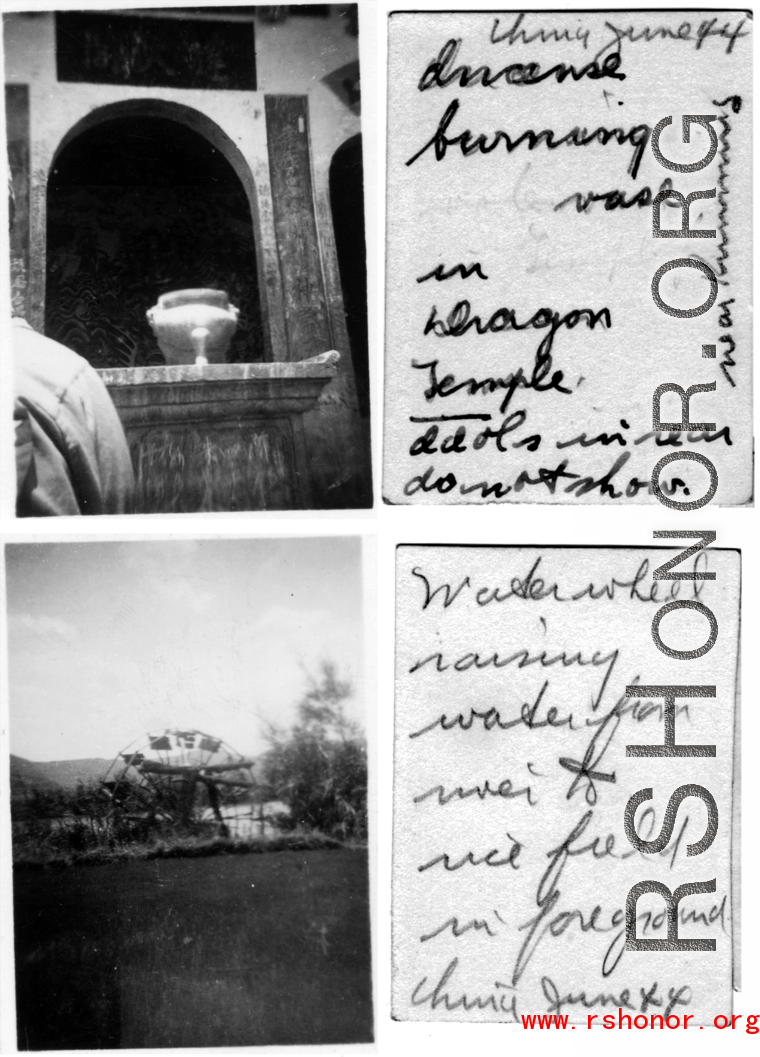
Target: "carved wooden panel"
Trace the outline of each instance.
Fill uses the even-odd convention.
[[[8,155],[13,187],[14,217],[10,234],[11,277],[13,296],[13,313],[26,317],[28,310],[29,236],[29,192],[30,170],[29,117],[29,89],[27,85],[6,85],[5,92],[6,120]]]
[[[293,509],[299,507],[291,423],[286,419],[247,423],[194,423],[191,428],[147,429],[134,436],[128,431],[136,482],[135,513],[187,513],[217,511],[280,510]]]
[[[283,284],[289,360],[301,360],[331,348],[331,337],[322,276],[320,252],[314,211],[308,130],[308,106],[306,96],[266,96],[267,133],[274,220]]]
[[[123,16],[109,12],[68,11],[56,13],[56,42],[58,81],[200,89],[256,90],[256,71],[253,23],[228,22],[211,20]]]

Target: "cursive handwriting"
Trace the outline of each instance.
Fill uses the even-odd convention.
[[[717,17],[710,20],[703,20],[698,26],[688,21],[683,21],[676,27],[663,25],[652,27],[646,25],[641,28],[631,25],[626,28],[618,26],[608,20],[603,23],[613,36],[594,56],[597,60],[607,51],[611,49],[620,52],[623,40],[633,43],[643,42],[648,44],[657,39],[666,40],[694,42],[697,50],[701,49],[705,41],[712,36],[728,40],[726,55],[731,53],[737,40],[749,35],[749,31],[741,32],[748,19],[742,18],[735,26],[729,21],[718,27]]]
[[[675,1007],[679,1005],[686,1006],[690,1004],[692,996],[691,988],[683,986],[677,990],[671,986],[668,992],[667,1000],[657,996],[658,981],[654,982],[648,989],[640,988],[641,1002],[640,1007],[631,1003],[631,988],[622,988],[618,995],[599,993],[591,999],[584,990],[574,995],[571,991],[561,997],[559,989],[549,977],[544,976],[541,981],[542,989],[548,1004],[547,1009],[551,1012],[559,1012],[564,1006],[580,1005],[586,1009],[611,1005],[617,1008],[634,1010],[639,1008],[641,1013],[645,1013],[650,1005],[659,1009],[667,1001],[663,1015],[665,1018],[670,1015]]]
[[[534,85],[554,77],[560,85],[570,78],[576,82],[583,79],[596,80],[607,78],[622,81],[627,75],[617,72],[622,62],[620,54],[609,54],[601,65],[594,60],[579,68],[561,62],[544,71],[537,62],[509,64],[493,72],[486,64],[473,69],[465,64],[452,69],[462,44],[461,38],[451,38],[444,44],[437,58],[429,63],[418,84],[418,89],[422,92],[434,87],[444,88],[458,81],[458,86],[465,89],[477,85],[484,87],[493,87],[501,80],[506,85]]]
[[[574,200],[576,210],[579,214],[589,212],[592,204],[604,201],[604,211],[611,211],[618,209],[630,209],[635,206],[640,209],[651,206],[654,195],[651,188],[646,185],[626,200],[624,191],[616,190],[600,193],[589,192],[585,195],[579,192],[575,192],[562,200],[553,207],[555,212],[560,210]],[[664,190],[674,188],[671,178],[665,178],[662,182],[658,193]],[[666,198],[663,204],[675,208],[679,208],[678,203]]]
[[[595,782],[616,783],[616,773],[606,773],[597,769],[615,734],[620,723],[620,715],[616,706],[604,719],[592,737],[581,761],[577,761],[569,757],[561,756],[558,761],[561,766],[575,775],[566,795],[567,800],[570,800],[585,779],[585,798],[587,803],[592,806],[596,804],[598,797]]]
[[[511,866],[514,871],[519,869],[518,859],[523,846],[520,842],[507,833],[508,838],[512,841],[512,845],[508,853],[501,858],[495,858],[502,853],[497,849],[492,849],[480,858],[476,858],[474,851],[469,851],[458,860],[452,863],[451,858],[447,853],[439,854],[424,864],[418,866],[418,871],[423,872],[437,865],[442,864],[444,869],[450,872],[454,872],[469,864],[473,866],[485,865],[491,867]]]
[[[447,792],[442,784],[437,785],[412,799],[415,804],[421,803],[433,796],[437,796],[437,803],[441,806],[445,806],[453,800],[463,800],[476,796],[482,801],[488,796],[506,799],[513,799],[524,796],[530,805],[534,807],[537,802],[531,798],[531,790],[530,785],[519,789],[513,789],[513,783],[511,779],[504,779],[493,788],[488,779],[481,785],[476,785],[466,789],[461,785]]]
[[[634,149],[626,171],[635,181],[651,132],[650,126],[643,124],[633,126],[628,129],[599,127],[592,131],[578,126],[559,136],[551,128],[537,132],[531,128],[515,136],[510,136],[506,131],[498,130],[489,135],[485,133],[474,135],[468,128],[452,136],[447,136],[447,132],[459,110],[460,104],[458,99],[454,99],[447,106],[432,137],[405,163],[410,167],[432,147],[436,162],[443,161],[449,148],[459,146],[462,155],[466,157],[476,153],[489,154],[502,144],[508,154],[525,145],[530,152],[542,144],[549,150],[554,150],[562,146],[586,147],[595,143],[605,146],[612,143],[622,147],[629,143]]]
[[[433,305],[423,330],[424,336],[432,333],[437,337],[462,337],[474,328],[478,335],[503,333],[510,330],[519,331],[531,328],[538,330],[549,329],[538,347],[538,354],[545,355],[551,351],[556,333],[563,328],[571,330],[583,322],[590,331],[599,326],[608,330],[613,326],[610,310],[606,307],[596,311],[589,308],[575,309],[563,314],[548,308],[540,308],[528,319],[521,323],[516,318],[515,310],[507,307],[499,307],[485,320],[479,315],[471,313],[471,303],[464,299],[457,302],[444,319],[439,318],[437,306]]]
[[[652,491],[650,479],[642,480],[633,475],[624,487],[616,488],[612,482],[631,457],[627,451],[620,454],[606,472],[597,477],[592,474],[581,474],[568,469],[569,459],[562,460],[553,467],[540,466],[532,477],[527,470],[521,470],[513,480],[508,482],[502,480],[492,481],[485,479],[472,483],[460,480],[452,471],[436,476],[436,469],[432,464],[425,471],[410,478],[403,487],[404,495],[412,496],[419,492],[427,493],[435,491],[443,496],[457,489],[464,496],[478,491],[482,498],[499,500],[512,493],[520,493],[527,487],[544,486],[550,495],[556,495],[558,482],[569,479],[571,483],[561,491],[582,496],[598,490],[601,497],[616,500],[623,496],[634,497],[642,490]],[[667,496],[672,496],[680,492],[685,496],[692,494],[682,478],[675,476],[660,480],[660,490]]]
[[[448,1012],[460,1008],[466,1011],[473,1009],[491,1009],[496,1012],[510,1015],[514,1022],[518,1022],[516,996],[506,993],[513,990],[513,986],[496,980],[494,984],[495,991],[483,996],[478,995],[469,998],[465,992],[454,999],[446,989],[458,967],[459,959],[454,957],[445,969],[438,982],[428,994],[419,994],[427,984],[428,980],[427,976],[423,977],[414,989],[411,996],[412,1006],[430,1005],[431,1009],[437,1009],[441,1004]]]
[[[584,49],[588,49],[590,30],[577,27],[572,30],[565,28],[539,29],[530,34],[522,25],[526,14],[520,13],[509,28],[501,32],[501,18],[495,18],[491,29],[490,40],[492,44],[496,44],[506,42],[511,45],[520,42],[527,44],[539,41],[542,45],[548,42],[573,41],[582,41]]]
[[[480,931],[484,930],[489,937],[493,938],[496,934],[489,925],[487,921],[480,919],[473,919],[461,926],[457,917],[451,917],[441,925],[420,937],[420,942],[425,942],[438,936],[450,928],[453,937],[458,938],[462,935],[471,930]],[[492,912],[502,924],[506,924],[496,910]]]
[[[565,374],[559,369],[550,374],[553,362],[551,354],[538,352],[536,355],[530,375],[526,375],[522,367],[499,377],[489,377],[478,379],[471,377],[458,382],[454,374],[446,374],[439,380],[438,373],[438,359],[421,363],[412,359],[411,366],[415,369],[428,371],[428,386],[424,391],[425,400],[429,402],[437,398],[444,398],[463,392],[470,397],[479,394],[489,395],[503,389],[504,395],[499,406],[500,413],[504,414],[517,391],[523,389],[541,393],[555,391],[568,396],[572,391],[563,384]]]
[[[483,280],[489,279],[483,272],[480,263],[476,262],[468,267],[461,263],[454,266],[446,272],[443,264],[439,264],[436,268],[416,279],[416,283],[421,283],[433,278],[437,281],[444,281],[456,275],[463,279],[467,279],[474,274]]]
[[[539,910],[537,914],[519,927],[519,931],[525,932],[525,938],[516,959],[513,972],[512,983],[517,986],[544,937],[550,932],[553,937],[561,936],[571,924],[577,923],[582,931],[606,932],[620,924],[624,919],[623,911],[619,909],[613,915],[609,926],[600,925],[598,920],[602,913],[602,907],[597,905],[586,920],[580,910],[568,911],[553,915],[561,896],[559,882],[569,859],[590,853],[596,861],[606,857],[622,858],[614,849],[616,839],[610,833],[602,843],[599,836],[581,846],[578,842],[586,831],[593,817],[594,811],[589,809],[581,817],[563,841],[555,848],[546,853],[549,863],[537,886],[536,900]]]
[[[536,602],[549,598],[558,602],[576,602],[586,598],[594,601],[615,599],[621,590],[630,601],[658,603],[679,597],[681,581],[672,581],[665,594],[661,593],[663,581],[653,579],[648,583],[651,573],[649,558],[642,559],[631,579],[621,579],[614,575],[599,585],[592,582],[577,590],[571,590],[567,587],[561,588],[556,580],[548,580],[539,574],[543,556],[538,556],[526,574],[510,577],[508,587],[473,586],[470,575],[465,575],[456,588],[446,581],[433,588],[429,579],[419,567],[412,567],[411,575],[421,582],[424,593],[421,609],[425,610],[439,595],[442,608],[447,609],[461,597],[472,595],[477,605],[483,607],[496,603],[502,604],[513,599]],[[694,556],[692,568],[695,573],[707,566],[707,556],[704,551]],[[695,580],[693,586],[694,594],[697,598],[700,590],[699,581]]]
[[[497,651],[490,651],[482,654],[478,651],[468,651],[451,661],[444,661],[443,651],[437,651],[418,661],[409,670],[411,675],[435,661],[435,671],[440,672],[451,670],[462,673],[472,668],[479,669],[490,667],[498,669],[514,664],[520,669],[536,664],[544,668],[560,664],[564,667],[574,666],[608,666],[607,679],[618,657],[618,649],[600,657],[599,651],[595,651],[592,656],[584,655],[583,651],[568,652],[564,650],[552,656],[545,650],[532,654],[527,647],[503,656]]]

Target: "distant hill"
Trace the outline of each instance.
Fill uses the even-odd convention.
[[[47,792],[60,787],[58,783],[50,779],[44,772],[44,766],[10,754],[10,773],[11,787],[13,791],[20,791],[24,788],[36,788]]]
[[[20,790],[24,788],[50,791],[56,788],[75,789],[79,782],[86,784],[103,779],[113,761],[97,758],[43,762],[35,762],[11,755],[10,762],[10,772],[12,789]]]
[[[113,761],[109,759],[91,758],[44,762],[34,762],[11,754],[10,761],[11,788],[18,793],[25,789],[37,789],[51,791],[56,788],[75,789],[79,781],[86,785],[104,778]],[[255,759],[252,769],[253,778],[261,780],[265,753]],[[174,762],[171,757],[165,762]]]

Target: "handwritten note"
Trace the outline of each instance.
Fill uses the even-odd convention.
[[[662,456],[683,450],[688,456],[665,467],[659,480],[664,494],[684,503],[706,494],[709,473],[693,454],[710,458],[720,479],[714,501],[725,506],[746,503],[752,496],[751,332],[751,18],[745,11],[654,11],[588,13],[398,13],[390,18],[385,436],[384,496],[390,503],[585,502],[606,504],[657,502],[649,480]],[[688,173],[665,167],[653,153],[653,131],[664,117],[673,117],[657,141],[662,157],[691,166],[708,155],[709,128],[692,122],[690,142],[682,142],[683,115],[709,115],[717,150],[707,166]],[[664,303],[681,312],[703,305],[714,292],[704,263],[713,271],[718,286],[710,311],[683,318],[658,308],[652,293],[652,278],[667,261],[687,258],[692,264],[663,272],[657,290]],[[672,390],[662,398],[660,429],[654,429],[652,394],[662,383],[704,387],[691,396],[689,418],[682,418],[680,397]],[[688,208],[691,238],[675,237],[682,224],[682,201],[696,192]],[[660,206],[662,237],[653,237],[653,200],[668,191]],[[679,433],[667,427],[683,421],[698,427]]]
[[[393,908],[394,1014],[397,1019],[522,1022],[522,1015],[568,1015],[570,1025],[605,1015],[690,1016],[690,1028],[731,1013],[732,951],[731,836],[735,675],[738,643],[739,553],[709,548],[679,568],[716,573],[715,580],[655,582],[652,572],[676,552],[662,549],[403,546],[397,550],[397,660]],[[715,879],[715,892],[685,896],[677,906],[680,938],[715,939],[715,951],[626,951],[625,910],[627,892],[640,881],[657,880],[673,891],[682,884]],[[711,652],[691,661],[672,659],[654,647],[651,630],[654,613],[674,598],[700,601],[714,613],[720,636]],[[645,758],[627,755],[626,745],[664,743],[664,701],[647,693],[626,696],[627,685],[715,684],[715,699],[682,698],[676,701],[676,743],[716,745],[715,758]],[[699,782],[712,794],[720,815],[714,843],[701,854],[687,851],[705,834],[709,808],[693,795],[679,805],[670,840],[655,855],[635,850],[625,834],[624,812],[627,801],[642,788],[653,791],[634,816],[638,834],[645,840],[657,839],[674,789]],[[659,627],[682,650],[697,650],[704,640],[704,620],[691,608],[666,615]],[[667,930],[662,896],[645,894],[637,904],[637,937],[664,940]]]

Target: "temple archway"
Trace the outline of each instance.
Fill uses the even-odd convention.
[[[102,107],[72,129],[58,149],[48,178],[45,333],[85,356],[95,366],[132,366],[164,362],[144,314],[163,292],[186,287],[213,287],[226,290],[240,310],[240,322],[229,352],[230,361],[244,362],[270,358],[261,307],[255,219],[255,187],[241,153],[214,123],[191,109],[152,100]]]

